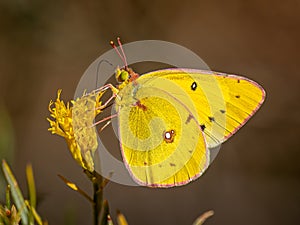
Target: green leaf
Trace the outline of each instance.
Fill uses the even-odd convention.
[[[28,215],[29,220],[29,224],[34,224],[34,214],[33,210],[35,210],[36,204],[36,190],[35,185],[33,172],[31,164],[28,164],[26,167],[27,185],[28,183],[29,196],[30,212],[29,217]]]
[[[14,149],[14,130],[12,124],[11,118],[0,96],[0,152],[1,160],[6,158],[7,162],[12,163],[13,159]],[[1,197],[5,195],[5,189],[6,185],[5,181],[4,176],[1,172],[0,174],[0,201],[5,200]]]
[[[28,220],[27,216],[28,214],[28,210],[26,207],[25,203],[24,198],[16,180],[10,168],[4,159],[2,162],[2,166],[3,172],[5,176],[7,183],[10,185],[12,197],[17,208],[21,216],[22,224],[24,225],[28,225]]]
[[[26,168],[27,182],[28,183],[29,197],[30,206],[35,208],[36,206],[36,191],[34,177],[32,168],[31,164],[28,164]]]
[[[42,219],[41,218],[37,212],[34,207],[31,206],[28,202],[29,201],[25,201],[27,206],[32,213],[33,216],[36,221],[39,225],[43,225]],[[33,223],[34,225],[34,220]]]
[[[10,192],[10,185],[7,185],[6,192],[6,206],[9,210],[11,207]]]

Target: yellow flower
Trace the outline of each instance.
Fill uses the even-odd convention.
[[[94,167],[93,156],[98,146],[96,126],[93,127],[94,119],[101,111],[101,98],[104,92],[84,94],[81,98],[71,101],[71,105],[68,101],[66,105],[60,98],[62,90],[58,90],[56,102],[50,101],[49,106],[50,115],[54,120],[47,118],[50,124],[50,128],[48,130],[57,135],[64,137],[68,145],[68,147],[73,157],[81,167],[90,171],[94,171]]]

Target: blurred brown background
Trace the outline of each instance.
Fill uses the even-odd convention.
[[[120,209],[126,215],[130,225],[174,224],[185,225],[191,224],[197,216],[206,210],[213,209],[216,213],[206,224],[220,224],[224,225],[243,224],[255,225],[264,224],[300,224],[300,149],[299,145],[300,123],[299,115],[300,85],[299,63],[300,55],[300,0],[276,1],[263,0],[241,1],[235,0],[223,1],[219,0],[191,1],[139,1],[135,0],[127,1],[57,1],[32,1],[0,0],[0,104],[2,115],[2,136],[10,132],[7,116],[10,116],[15,141],[13,146],[14,154],[13,167],[23,188],[25,188],[25,164],[31,162],[35,171],[38,193],[40,198],[38,211],[52,224],[91,224],[91,207],[82,197],[68,189],[58,178],[56,174],[62,174],[82,186],[86,191],[92,191],[89,183],[77,165],[71,158],[64,140],[47,132],[48,101],[55,98],[57,88],[63,88],[63,97],[66,101],[72,98],[78,81],[90,63],[105,51],[110,49],[109,41],[120,35],[124,42],[148,39],[158,39],[177,43],[190,49],[199,55],[214,70],[242,74],[260,83],[267,91],[266,102],[254,118],[230,140],[224,145],[215,161],[201,178],[184,187],[160,190],[137,187],[128,187],[113,183],[109,184],[105,194],[110,203],[114,218],[116,209]],[[1,157],[10,157],[5,153],[1,152]]]

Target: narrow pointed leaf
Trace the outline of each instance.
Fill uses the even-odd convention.
[[[89,201],[92,203],[93,203],[93,200],[89,197],[87,193],[86,193],[81,189],[74,183],[70,181],[61,175],[58,175],[68,187],[75,191],[79,193],[83,196]]]
[[[125,217],[122,213],[118,211],[117,214],[117,221],[118,225],[128,225],[127,221]]]
[[[36,207],[36,190],[35,185],[33,172],[31,164],[28,164],[26,167],[26,172],[27,180],[29,195],[30,208],[33,209]],[[34,224],[34,217],[33,212],[34,211],[30,210],[30,213],[28,217],[29,221],[29,224]]]
[[[194,223],[192,224],[195,225],[202,225],[207,219],[213,215],[214,215],[214,211],[210,210],[211,211],[208,211],[204,213],[196,219]]]
[[[11,207],[10,192],[10,185],[7,185],[6,192],[6,206],[9,210]]]
[[[33,172],[31,164],[28,164],[26,168],[27,182],[28,183],[29,197],[30,206],[34,208],[36,207],[36,190],[34,178]]]
[[[109,201],[105,200],[103,202],[101,215],[100,222],[101,225],[108,225],[109,217],[109,209],[108,202]]]
[[[11,187],[11,191],[12,197],[17,208],[20,214],[22,222],[23,225],[27,225],[28,224],[28,220],[27,216],[28,214],[28,210],[26,207],[25,203],[24,198],[16,180],[10,168],[6,162],[7,161],[3,160],[2,165],[3,172],[5,176],[7,182],[10,186]]]
[[[110,178],[112,177],[113,173],[114,172],[110,172],[108,178],[104,178],[101,184],[101,189],[104,189],[106,185],[110,182]]]
[[[29,201],[25,201],[27,206],[32,213],[32,214],[34,218],[38,224],[39,225],[43,225],[43,223],[41,217],[40,217],[35,209],[35,208],[32,207],[28,202]]]
[[[108,215],[107,220],[107,225],[113,225],[112,219],[111,219],[110,215]]]

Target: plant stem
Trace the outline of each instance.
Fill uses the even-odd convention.
[[[93,198],[94,204],[93,203],[94,210],[93,208],[94,212],[94,225],[98,225],[99,223],[99,216],[101,209],[101,204],[98,203],[101,202],[102,202],[102,192],[100,189],[99,191],[99,187],[98,183],[94,182],[93,184],[94,194]]]
[[[92,182],[93,184],[93,209],[94,225],[99,225],[99,216],[102,209],[103,193],[102,180],[103,180],[102,176],[95,171],[91,172],[87,170],[84,170],[85,173]]]
[[[95,171],[91,172],[87,170],[84,171],[93,184],[93,209],[94,225],[99,225],[99,217],[102,209],[103,203],[103,188],[104,186],[103,181],[103,177]],[[103,220],[101,220],[101,225],[103,224]]]

